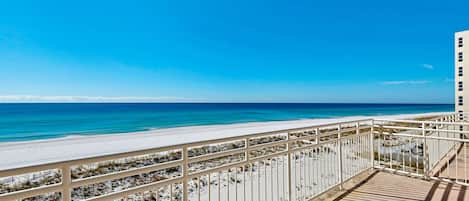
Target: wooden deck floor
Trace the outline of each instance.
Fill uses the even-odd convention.
[[[436,181],[427,181],[419,178],[415,178],[378,171],[371,173],[365,173],[344,184],[345,190],[341,191],[336,189],[315,200],[340,201],[338,200],[347,201],[448,201],[469,201],[469,187],[466,186]],[[469,144],[465,144],[459,151],[456,157],[452,157],[450,160],[446,160],[441,169],[436,176],[453,180],[457,179],[462,182],[469,180]]]
[[[375,172],[359,183],[352,186],[344,191],[331,199],[325,199],[328,200],[357,201],[427,201],[434,200],[443,201],[448,200],[461,201],[465,201],[469,200],[469,189],[465,186],[449,184],[435,181],[427,181],[419,179],[382,172]]]
[[[456,157],[452,158],[451,161],[446,161],[449,165],[444,166],[442,171],[438,173],[438,177],[442,178],[446,178],[454,180],[456,179],[464,181],[468,181],[469,179],[469,144],[466,144],[461,147]]]

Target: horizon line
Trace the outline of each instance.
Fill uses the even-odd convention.
[[[60,102],[44,102],[40,101],[36,102],[33,101],[29,102],[24,102],[18,101],[20,102],[0,102],[0,104],[400,104],[405,105],[403,104],[413,105],[417,104],[435,105],[437,104],[442,105],[454,105],[454,103],[426,103],[404,102],[395,102],[397,103],[385,102],[227,102],[223,101],[219,102],[181,102],[183,101],[177,102],[150,102],[152,101],[147,102],[141,101],[143,102],[111,102],[113,101],[105,102],[106,101],[98,102],[87,101],[83,102],[66,102],[68,101]]]

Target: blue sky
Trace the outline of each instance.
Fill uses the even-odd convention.
[[[468,1],[283,1],[238,0],[234,1],[100,1],[0,1],[0,87],[0,102],[21,101],[88,101],[239,102],[360,102],[383,103],[453,103],[453,32],[469,29]]]

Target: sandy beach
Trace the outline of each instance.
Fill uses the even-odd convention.
[[[261,122],[222,125],[196,126],[162,129],[140,132],[87,136],[71,136],[63,138],[44,140],[21,142],[14,142],[0,143],[0,170],[23,167],[84,158],[139,150],[202,141],[264,132],[305,127],[332,123],[370,118],[391,119],[407,119],[428,116],[447,114],[448,113],[440,113],[406,114],[396,115],[374,116],[358,116],[338,118],[320,119],[311,119],[287,121]]]

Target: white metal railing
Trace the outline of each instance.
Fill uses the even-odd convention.
[[[374,168],[392,170],[432,178],[441,178],[441,174],[446,173],[443,162],[446,158],[451,163],[451,155],[458,152],[466,141],[448,133],[463,133],[455,128],[457,115],[453,114],[430,121],[399,121],[367,119],[248,135],[192,143],[110,155],[0,171],[0,200],[124,200],[182,200],[267,201],[308,200],[318,196],[334,187],[341,187],[344,182],[362,172]],[[404,138],[411,139],[399,145],[403,147],[404,152],[395,153],[388,147],[396,147],[391,138]],[[425,151],[420,154],[418,147],[414,154],[412,147],[423,145]],[[405,156],[397,160],[399,153]],[[439,147],[436,152],[432,147]],[[439,168],[440,172],[432,171]],[[445,180],[453,181],[450,177]]]
[[[363,171],[372,167],[371,158],[371,118],[355,121],[241,136],[152,149],[43,165],[0,171],[0,178],[7,182],[3,184],[4,192],[0,192],[0,200],[18,200],[28,198],[32,200],[48,199],[75,200],[203,200],[257,200],[261,201],[274,200],[282,201],[291,200],[307,200],[341,184],[346,180]],[[35,184],[21,182],[19,178],[36,181]],[[35,177],[45,177],[46,182]]]
[[[457,114],[437,118],[432,121],[389,120],[374,120],[374,137],[375,149],[377,153],[375,157],[375,168],[387,170],[394,172],[402,173],[420,177],[465,185],[469,185],[468,169],[469,161],[467,155],[468,149],[469,123],[460,121]]]

